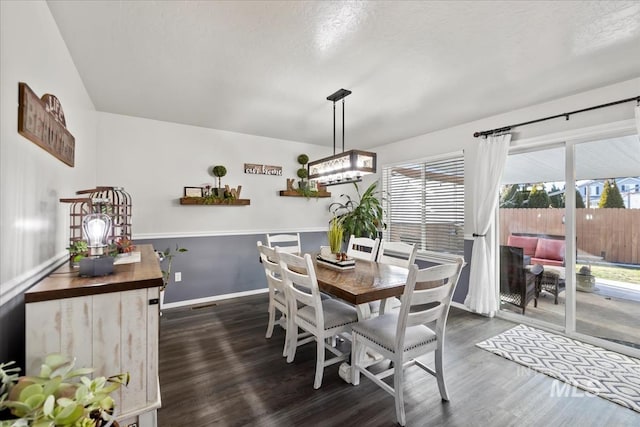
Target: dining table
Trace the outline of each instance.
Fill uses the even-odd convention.
[[[334,267],[318,261],[316,256],[312,254],[319,289],[323,292],[343,300],[355,306],[357,310],[359,320],[368,319],[371,315],[369,303],[401,296],[408,276],[408,269],[399,266],[355,259],[355,267],[345,269]]]

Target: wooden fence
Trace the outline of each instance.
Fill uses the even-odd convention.
[[[605,261],[618,263],[635,264],[640,264],[640,209],[590,209],[582,208],[576,210],[576,227],[577,247],[580,254],[586,254],[602,257]],[[565,236],[565,226],[563,222],[564,209],[547,208],[549,209],[500,209],[500,236],[501,244],[506,244],[508,237],[511,233],[527,233]]]

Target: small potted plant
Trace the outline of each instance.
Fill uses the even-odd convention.
[[[126,237],[122,237],[118,239],[115,241],[117,249],[118,254],[123,254],[130,255],[135,249],[136,248],[132,241]]]
[[[297,158],[298,163],[302,166],[297,170],[297,175],[300,179],[299,183],[299,189],[303,191],[308,187],[307,183],[305,180],[308,176],[308,171],[306,165],[308,163],[309,159],[308,155],[304,154],[300,154]]]
[[[586,265],[582,266],[576,274],[576,288],[578,291],[589,292],[593,292],[595,288],[595,276],[592,275],[590,266]]]
[[[330,222],[329,229],[327,234],[328,240],[332,254],[336,254],[337,257],[341,252],[342,244],[344,230],[341,219],[334,216]]]
[[[165,291],[171,280],[171,276],[172,262],[174,257],[179,253],[188,252],[188,249],[180,247],[177,243],[176,246],[175,251],[172,251],[170,247],[162,251],[155,251],[158,257],[161,264],[164,264],[166,261],[166,269],[162,270],[163,281],[163,285],[160,289],[160,309],[161,311],[164,304],[164,297]]]
[[[69,262],[72,267],[78,267],[81,259],[87,256],[89,251],[87,242],[83,240],[77,240],[72,243],[66,248],[69,252]]]
[[[18,377],[16,373],[19,369],[11,367],[14,363],[0,364],[0,410],[9,409],[12,415],[17,418],[0,422],[0,426],[42,426],[50,427],[67,426],[100,427],[119,426],[113,415],[115,400],[109,395],[123,385],[128,385],[130,375],[126,373],[108,377],[97,377],[92,379],[86,376],[94,371],[89,368],[74,369],[75,360],[58,354],[49,354],[45,359],[38,376]]]
[[[214,189],[215,195],[216,196],[220,198],[224,198],[225,196],[225,190],[226,189],[222,188],[221,182],[221,178],[227,175],[227,170],[225,166],[221,165],[217,165],[212,168],[212,172],[214,176],[218,178],[218,187]]]

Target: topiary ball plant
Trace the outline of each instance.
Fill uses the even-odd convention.
[[[214,176],[218,178],[218,187],[221,188],[221,178],[225,176],[227,173],[226,167],[222,165],[217,165],[212,168],[212,172]]]
[[[306,165],[309,161],[309,159],[308,155],[304,154],[300,154],[297,159],[298,163],[302,165]]]
[[[299,168],[297,171],[297,176],[303,180],[308,177],[308,172],[306,168]]]

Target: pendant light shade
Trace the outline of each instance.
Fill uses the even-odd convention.
[[[333,155],[325,158],[310,162],[308,166],[309,179],[325,186],[341,184],[352,182],[360,182],[362,176],[376,172],[376,153],[359,150],[344,151],[344,118],[345,112],[344,105],[345,103],[344,98],[353,92],[345,89],[340,89],[326,98],[333,103]],[[342,113],[342,153],[336,154],[336,130],[335,121],[336,101],[342,100],[343,108]]]

